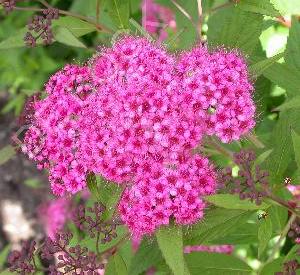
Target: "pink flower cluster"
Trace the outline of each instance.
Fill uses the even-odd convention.
[[[38,210],[39,217],[45,229],[47,236],[53,240],[54,240],[57,233],[61,230],[62,230],[68,218],[70,218],[70,213],[69,209],[70,205],[70,201],[68,199],[64,198],[60,198],[41,204]]]
[[[46,86],[47,97],[34,104],[35,112],[32,125],[25,135],[23,151],[38,162],[38,167],[49,169],[49,177],[53,192],[60,196],[67,192],[74,193],[85,188],[86,172],[91,171],[119,184],[124,184],[126,188],[119,204],[119,209],[122,219],[136,236],[152,233],[159,225],[168,224],[171,217],[179,224],[192,224],[202,217],[205,205],[200,196],[214,193],[216,188],[214,169],[205,158],[192,154],[192,150],[200,143],[204,134],[215,134],[224,142],[234,141],[254,127],[254,104],[252,100],[252,87],[248,79],[245,61],[238,53],[221,50],[211,53],[204,47],[200,46],[177,57],[171,55],[163,48],[142,38],[126,37],[114,44],[112,48],[104,49],[85,66],[68,65],[52,77]]]
[[[209,245],[211,246],[203,245],[199,245],[197,246],[188,246],[184,247],[184,253],[199,252],[204,252],[219,253],[230,254],[233,252],[234,248],[234,246],[232,245]]]

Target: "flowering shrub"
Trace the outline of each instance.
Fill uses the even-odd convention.
[[[43,205],[38,211],[47,238],[40,237],[23,244],[21,250],[11,252],[9,258],[10,270],[25,274],[42,271],[52,274],[138,274],[158,272],[164,274],[250,274],[294,274],[299,267],[299,222],[300,212],[298,184],[290,184],[299,176],[291,171],[300,165],[298,125],[292,119],[298,100],[290,100],[300,84],[297,80],[299,65],[293,58],[297,49],[293,40],[300,29],[299,22],[294,23],[285,54],[285,64],[275,63],[281,56],[265,57],[259,42],[263,21],[262,13],[286,25],[286,21],[268,0],[262,2],[232,1],[216,6],[210,1],[194,1],[194,7],[179,1],[140,1],[143,28],[129,16],[140,10],[128,1],[107,1],[101,14],[100,2],[96,0],[96,18],[75,13],[75,8],[68,11],[55,8],[46,1],[37,1],[42,8],[19,5],[18,1],[2,0],[1,4],[6,12],[28,10],[36,12],[28,23],[24,39],[29,47],[57,42],[84,48],[85,46],[78,38],[90,32],[113,34],[111,44],[101,45],[93,56],[83,60],[81,65],[70,62],[51,76],[44,86],[44,91],[24,107],[25,121],[21,151],[37,164],[38,169],[47,171],[52,192],[56,199]],[[270,80],[287,90],[287,103],[269,106],[267,101],[260,104],[256,96],[267,97],[261,90],[260,81],[268,87]],[[286,70],[295,73],[294,85],[285,83]],[[13,140],[20,142],[17,132]],[[282,129],[293,129],[285,134]],[[133,25],[139,35],[130,29]],[[108,24],[102,17],[109,17]]]

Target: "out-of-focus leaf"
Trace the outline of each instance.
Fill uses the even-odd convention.
[[[206,196],[204,197],[206,201],[207,201],[219,207],[230,209],[252,210],[265,209],[269,207],[269,205],[265,203],[260,204],[262,205],[257,205],[249,200],[241,200],[238,195],[226,194],[215,194],[217,195]]]
[[[276,17],[280,16],[280,15],[279,11],[275,9],[273,5],[270,1],[271,0],[241,0],[238,4],[238,8],[239,6],[242,10],[250,12],[259,13],[263,15],[267,15],[269,16]]]
[[[284,57],[284,53],[280,53],[270,58],[264,59],[266,60],[258,61],[258,62],[253,64],[249,67],[249,71],[254,75],[257,77],[261,75],[266,69],[276,62],[281,58]]]
[[[129,274],[134,275],[138,275],[145,271],[152,266],[156,266],[163,258],[160,250],[158,247],[157,242],[155,242],[144,239],[140,245],[137,252],[136,253],[132,259],[129,270]]]
[[[37,188],[41,187],[41,181],[39,179],[35,178],[29,178],[31,179],[26,179],[24,182],[25,185],[31,188]]]
[[[183,250],[182,229],[174,226],[169,227],[161,227],[156,233],[156,238],[160,249],[167,263],[175,275],[184,275],[182,274],[188,275],[189,273],[185,266],[183,254]]]
[[[272,224],[271,219],[267,217],[266,219],[261,220],[258,230],[258,258],[261,258],[262,253],[263,253],[267,246],[270,239],[271,239],[272,235]]]
[[[299,93],[300,89],[300,71],[286,64],[274,63],[274,64],[268,67],[263,71],[263,75],[274,83],[283,88],[287,90],[289,96],[297,95]]]
[[[118,29],[125,29],[129,27],[129,8],[130,10],[129,0],[106,0],[106,7],[113,21],[116,25]]]
[[[290,15],[294,14],[296,15],[300,13],[300,2],[297,0],[287,0],[289,1],[281,0],[270,0],[274,5],[277,10],[279,10],[282,15]]]
[[[220,208],[216,208],[205,212],[204,219],[184,232],[184,244],[188,245],[209,244],[217,239],[225,237],[233,232],[235,232],[237,225],[241,225],[245,223],[254,212],[247,210],[232,210]]]
[[[0,165],[2,165],[12,158],[16,153],[16,152],[13,146],[9,145],[6,146],[0,149]]]
[[[292,17],[292,25],[289,31],[289,37],[288,35],[287,45],[285,53],[286,53],[285,58],[286,62],[290,65],[293,66],[299,70],[300,70],[300,23],[296,17]]]
[[[293,129],[292,131],[292,136],[294,151],[295,154],[295,158],[298,168],[300,168],[300,135],[298,135]]]
[[[0,42],[0,50],[4,50],[14,48],[23,47],[24,45],[24,37],[27,31],[26,28],[24,28],[18,31],[14,34],[6,39]]]
[[[122,257],[118,252],[110,257],[107,265],[105,269],[105,275],[128,275],[127,268],[125,263]]]
[[[300,108],[300,96],[296,96],[292,98],[292,99],[285,102],[283,104],[276,108],[276,110],[283,111],[287,111],[285,110],[296,108]]]
[[[6,245],[2,250],[0,253],[0,270],[2,269],[6,261],[11,248],[11,245]]]
[[[57,28],[53,28],[54,37],[56,41],[66,45],[71,46],[82,48],[86,48],[86,46],[77,38],[74,35],[70,30],[64,27],[55,27]]]
[[[185,258],[191,275],[208,274],[214,274],[231,275],[235,274],[237,275],[248,274],[252,274],[252,269],[244,262],[237,258],[233,256],[217,253],[199,252],[197,253],[192,253],[185,255]]]
[[[278,272],[282,271],[283,257],[279,257],[271,262],[263,266],[263,267],[260,272],[261,275],[265,275],[276,274],[276,272]]]
[[[67,28],[75,37],[80,37],[84,35],[92,32],[97,30],[95,26],[91,24],[80,19],[69,16],[63,16],[65,17],[61,17],[58,19],[53,21],[53,27],[58,26]]]
[[[208,44],[213,47],[218,47],[223,46],[231,48],[237,48],[247,54],[251,53],[259,42],[259,37],[262,31],[263,16],[259,14],[244,11],[237,7],[230,7],[228,8],[221,9],[210,17],[208,23]]]

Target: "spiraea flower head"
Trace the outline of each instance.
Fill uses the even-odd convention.
[[[227,143],[238,139],[256,125],[254,120],[255,110],[255,106],[252,98],[253,86],[251,85],[247,71],[247,66],[245,61],[241,55],[235,51],[218,50],[214,52],[210,53],[206,47],[202,46],[198,46],[188,52],[183,53],[179,59],[177,66],[179,78],[179,84],[181,87],[180,94],[182,98],[183,109],[192,110],[199,119],[206,121],[206,134],[215,135],[221,139],[221,141]]]
[[[194,223],[202,218],[205,204],[201,197],[203,195],[214,194],[216,186],[213,167],[209,164],[207,159],[197,155],[194,156],[184,156],[181,161],[171,168],[162,166],[159,167],[147,166],[147,174],[142,170],[138,173],[131,188],[126,189],[121,199],[119,206],[119,210],[121,218],[128,227],[134,236],[138,237],[147,234],[153,233],[156,229],[162,225],[168,225],[173,218],[177,224],[190,224]]]

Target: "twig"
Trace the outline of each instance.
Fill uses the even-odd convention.
[[[198,6],[198,31],[200,39],[201,41],[202,29],[202,21],[203,13],[202,4],[202,0],[197,0]]]
[[[193,19],[189,13],[180,5],[174,0],[171,0],[171,1],[184,16],[190,21],[196,30],[198,29],[197,26],[193,20]]]
[[[100,8],[100,0],[97,0],[96,5],[96,22],[99,23]]]
[[[97,232],[96,243],[96,250],[98,257],[100,255],[99,246],[99,242],[100,232]]]
[[[277,253],[280,249],[283,239],[285,238],[289,231],[292,224],[295,220],[297,216],[294,214],[292,214],[289,219],[285,227],[281,233],[279,240],[278,240],[273,249],[270,256],[269,257],[265,264],[267,264],[274,260]]]
[[[250,135],[249,133],[246,137],[258,148],[265,148],[265,146],[255,135],[250,133]]]
[[[49,3],[44,0],[36,0],[39,2],[47,8],[50,9],[54,8],[49,4]]]
[[[66,15],[76,18],[80,19],[96,27],[97,31],[108,33],[112,33],[112,30],[111,30],[105,26],[94,21],[85,16],[75,13],[63,10],[58,10],[59,12],[59,14]],[[41,8],[27,7],[15,7],[14,10],[25,11],[29,11],[42,12],[46,9]]]

